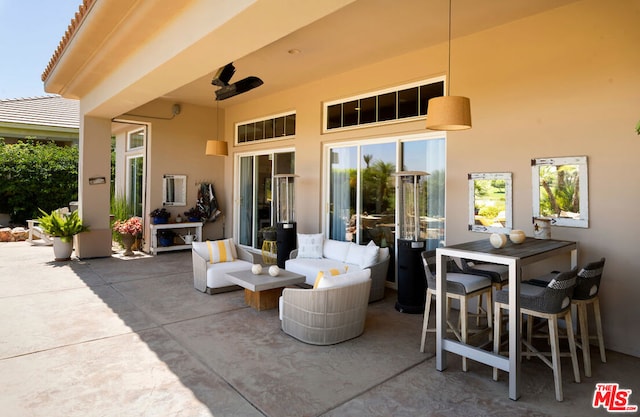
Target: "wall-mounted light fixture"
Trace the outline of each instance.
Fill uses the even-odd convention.
[[[448,131],[463,130],[471,128],[471,121],[470,100],[466,97],[450,95],[451,75],[451,17],[452,11],[451,0],[449,0],[448,39],[448,70],[447,95],[430,99],[428,103],[428,110],[426,122],[426,128],[431,130]]]
[[[90,185],[105,184],[106,182],[106,178],[104,177],[93,177],[89,178],[89,183]]]

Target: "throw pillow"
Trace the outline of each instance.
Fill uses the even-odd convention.
[[[316,277],[313,288],[316,289],[324,276],[336,276],[347,272],[348,266],[345,266],[343,270],[335,268],[330,269],[326,271],[319,271]]]
[[[363,270],[354,272],[335,276],[323,276],[319,281],[317,289],[340,287],[346,286],[359,283],[364,282],[370,279],[371,269],[365,269]]]
[[[370,241],[368,245],[360,245],[354,244],[350,245],[349,250],[347,254],[346,262],[350,264],[354,264],[364,268],[368,267],[374,264],[378,261],[378,248],[373,241]]]
[[[235,250],[233,242],[231,239],[225,239],[223,240],[211,241],[207,241],[207,245],[209,252],[209,260],[210,264],[226,262],[230,262],[235,260],[234,254]]]
[[[329,259],[336,260],[341,262],[345,262],[345,261],[351,242],[341,241],[330,239],[325,239],[323,245],[323,257]]]
[[[322,258],[323,240],[323,233],[317,234],[297,234],[298,242],[298,258],[311,258],[318,259]]]

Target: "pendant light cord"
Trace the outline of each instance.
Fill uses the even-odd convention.
[[[452,0],[449,0],[449,5],[448,28],[448,75],[449,79],[447,83],[447,96],[450,96],[451,72],[451,35],[452,31],[451,30],[452,8]]]

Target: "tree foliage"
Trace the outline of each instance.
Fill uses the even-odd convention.
[[[68,206],[71,201],[78,200],[78,164],[79,152],[77,146],[65,147],[56,146],[53,142],[44,143],[33,141],[20,142],[16,144],[7,144],[0,137],[0,212],[7,213],[11,216],[11,222],[15,224],[25,224],[28,219],[40,217],[39,209],[49,212],[55,209]]]

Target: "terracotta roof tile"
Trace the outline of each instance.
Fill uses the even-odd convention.
[[[79,128],[79,101],[51,95],[53,96],[49,96],[14,99],[4,99],[0,100],[0,123],[13,123],[44,126],[52,126],[70,128]]]
[[[59,44],[48,64],[41,76],[42,82],[46,81],[67,46],[77,31],[87,14],[90,7],[97,0],[83,0],[83,1],[68,27]]]

